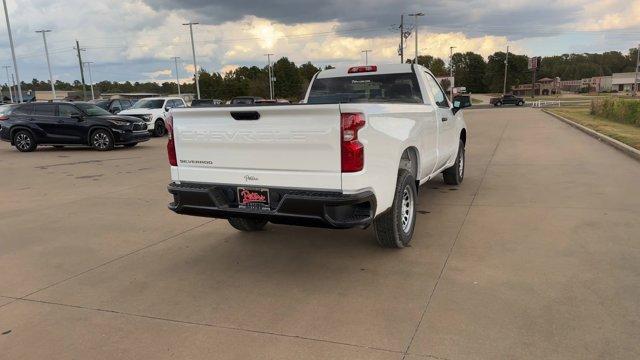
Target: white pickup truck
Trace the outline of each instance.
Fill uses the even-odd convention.
[[[169,133],[168,150],[172,181],[168,188],[174,199],[168,208],[180,214],[228,219],[232,226],[243,231],[261,230],[267,222],[286,224],[338,228],[367,227],[373,224],[378,242],[385,247],[401,248],[409,244],[414,231],[418,187],[441,173],[446,184],[457,185],[463,181],[467,131],[460,109],[466,105],[458,102],[450,103],[434,76],[420,65],[398,64],[378,66],[362,66],[324,70],[316,74],[309,87],[303,104],[287,105],[218,106],[205,108],[173,109],[167,123]]]

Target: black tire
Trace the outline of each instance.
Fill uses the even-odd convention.
[[[502,102],[499,101],[495,103],[494,106],[499,107],[500,107],[502,106]]]
[[[415,178],[409,171],[402,169],[399,171],[393,201],[391,208],[384,213],[375,218],[373,225],[377,241],[380,246],[388,248],[402,248],[408,245],[412,238],[415,226],[417,198],[417,191]]]
[[[19,130],[14,134],[13,139],[13,143],[16,148],[21,152],[31,152],[35,150],[37,146],[37,143],[35,138],[31,132],[24,130]]]
[[[445,184],[452,185],[457,185],[461,184],[464,178],[465,164],[465,146],[464,142],[460,139],[459,146],[457,156],[454,165],[450,167],[443,172],[443,177]]]
[[[228,221],[232,227],[236,229],[241,231],[248,232],[258,231],[262,230],[268,221],[263,219],[256,219],[234,218],[229,218]]]
[[[127,148],[131,148],[136,146],[137,145],[139,144],[137,143],[128,143],[130,144],[125,144],[124,147]]]
[[[524,102],[522,101],[517,101],[519,102],[515,105],[519,106],[523,106],[524,104]]]
[[[90,141],[90,145],[95,149],[99,151],[108,151],[114,149],[114,142],[112,134],[108,131],[104,129],[97,129],[91,133]]]
[[[156,120],[153,131],[153,136],[156,137],[161,137],[165,135],[166,133],[166,129],[165,124],[163,120]]]
[[[65,147],[61,145],[54,145],[53,148],[57,149],[61,149]]]

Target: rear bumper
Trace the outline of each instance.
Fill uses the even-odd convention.
[[[344,194],[337,192],[306,190],[299,190],[280,188],[269,188],[270,198],[270,210],[239,209],[236,193],[237,186],[196,183],[172,183],[168,186],[168,190],[174,197],[174,201],[169,204],[169,209],[179,214],[227,219],[232,217],[262,219],[266,219],[273,223],[316,227],[337,228],[367,227],[372,223],[376,209],[376,199],[374,194],[370,191],[354,194]]]

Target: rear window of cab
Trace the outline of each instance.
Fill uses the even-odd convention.
[[[314,104],[347,103],[365,103],[369,102],[376,103],[384,102],[399,103],[409,103],[414,104],[423,102],[419,85],[418,80],[415,73],[396,73],[394,74],[377,74],[358,76],[348,76],[325,78],[316,78],[312,85],[307,103]]]

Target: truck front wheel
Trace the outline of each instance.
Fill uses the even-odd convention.
[[[408,170],[400,169],[395,190],[393,203],[390,209],[377,217],[374,221],[374,228],[377,240],[380,246],[390,248],[402,248],[408,245],[412,238],[415,225],[417,198],[417,192],[415,178]]]
[[[458,185],[462,183],[464,177],[465,155],[465,144],[461,139],[459,142],[459,147],[456,159],[454,165],[446,169],[443,173],[443,178],[445,183],[449,185]]]
[[[229,218],[228,221],[232,227],[238,230],[247,232],[256,231],[262,230],[268,221],[261,219],[255,219],[233,218]]]

